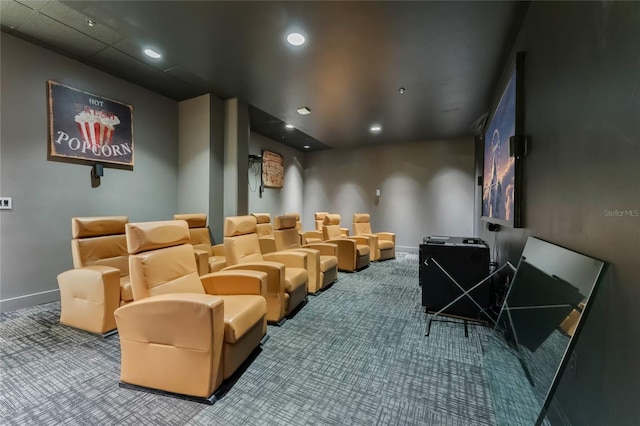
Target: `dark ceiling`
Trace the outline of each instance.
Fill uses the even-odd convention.
[[[515,37],[529,2],[491,1],[355,2],[72,1],[1,0],[1,29],[179,101],[210,92],[221,99],[237,97],[251,105],[252,126],[257,132],[257,121],[269,116],[275,121],[266,126],[277,132],[273,138],[303,149],[302,145],[311,145],[309,150],[455,138],[472,135],[471,124],[488,110]],[[289,46],[284,37],[293,30],[303,33],[308,41],[300,47]],[[164,56],[157,60],[146,57],[141,51],[149,46]],[[373,135],[368,129],[373,123],[382,125],[382,132]],[[311,110],[311,115],[301,116],[295,110],[304,105]],[[294,124],[295,131],[282,132],[283,122]]]

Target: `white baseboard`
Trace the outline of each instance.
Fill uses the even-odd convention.
[[[396,251],[400,252],[419,253],[418,247],[404,246],[396,246]]]
[[[35,293],[12,298],[0,300],[0,312],[6,312],[18,309],[55,301],[60,300],[60,294],[59,289],[52,290]]]

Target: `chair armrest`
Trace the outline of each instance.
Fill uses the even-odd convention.
[[[340,228],[341,234],[346,237],[350,236],[349,235],[349,229],[347,228]]]
[[[115,314],[121,340],[143,343],[156,343],[181,348],[199,349],[208,352],[211,348],[211,338],[220,339],[219,343],[221,348],[224,331],[224,308],[223,299],[219,297],[205,294],[189,293],[172,293],[145,298],[118,308]]]
[[[302,248],[309,248],[314,249],[319,251],[321,255],[328,256],[338,256],[338,247],[336,244],[326,243],[314,243],[312,244],[305,244]]]
[[[395,243],[395,239],[396,235],[395,233],[387,232],[379,232],[375,234],[381,240],[389,240]]]
[[[209,260],[210,253],[204,250],[198,249],[194,249],[194,253],[198,270],[198,274],[201,276],[209,273],[209,264],[208,260]]]
[[[275,239],[271,237],[260,237],[259,240],[260,249],[262,254],[266,254],[276,252]]]
[[[333,239],[325,241],[325,243],[327,243],[334,244],[338,246],[338,253],[339,253],[343,250],[356,250],[357,245],[357,241],[352,238],[335,238],[337,239]]]
[[[322,231],[308,231],[303,233],[302,233],[304,241],[307,241],[308,238],[319,239],[321,242],[324,239]]]
[[[350,236],[349,239],[352,239],[356,241],[358,245],[365,245],[369,246],[372,237],[367,236],[360,234],[361,235],[354,236]]]
[[[274,262],[265,261],[261,262],[251,262],[238,264],[226,267],[221,271],[251,270],[265,272],[267,275],[267,295],[278,295],[284,293],[285,289],[285,264]]]
[[[267,282],[268,276],[265,272],[250,270],[237,270],[233,271],[224,271],[208,274],[200,277],[202,283],[206,293],[212,295],[260,295],[266,298],[267,290]]]
[[[218,244],[213,246],[212,247],[212,252],[213,256],[225,256],[224,248],[224,244]]]
[[[103,333],[116,328],[113,312],[120,306],[120,270],[114,267],[99,265],[94,265],[69,270],[61,273],[57,276],[58,285],[60,290],[61,306],[60,322],[69,325],[81,328],[94,333]],[[78,304],[78,300],[86,301]]]
[[[307,254],[300,252],[284,252],[279,252],[271,253],[263,255],[263,258],[268,261],[276,262],[284,264],[287,267],[307,268]]]

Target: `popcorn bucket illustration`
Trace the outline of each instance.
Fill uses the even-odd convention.
[[[114,131],[116,125],[120,124],[119,118],[115,115],[108,117],[99,116],[84,111],[77,114],[74,118],[74,120],[78,125],[84,139],[92,147],[101,147],[104,145],[110,145],[112,141]]]

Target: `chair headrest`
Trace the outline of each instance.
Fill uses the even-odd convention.
[[[323,225],[339,225],[340,223],[340,215],[338,214],[327,214],[324,219],[323,221]]]
[[[369,223],[370,221],[370,215],[368,214],[357,214],[357,213],[353,215],[353,223]]]
[[[126,235],[127,247],[129,254],[136,254],[141,252],[189,243],[190,239],[189,229],[186,221],[180,220],[165,221],[130,223],[126,225]]]
[[[287,229],[296,228],[296,216],[293,214],[284,215],[276,216],[274,220],[274,230],[282,230]]]
[[[251,215],[255,217],[258,224],[269,223],[271,222],[270,215],[269,213],[252,213]]]
[[[322,220],[330,213],[326,212],[315,212],[314,215],[315,220]]]
[[[256,217],[249,215],[244,216],[240,216],[230,217],[225,218],[224,231],[224,237],[230,237],[253,233],[257,233],[256,224],[257,226]]]
[[[300,214],[298,213],[285,213],[285,215],[291,215],[295,216],[296,221],[300,221]]]
[[[128,217],[124,216],[103,216],[101,217],[72,217],[72,238],[82,238],[100,236],[119,234],[125,234],[125,226],[128,222]]]
[[[203,213],[195,213],[193,214],[175,214],[173,217],[174,220],[183,220],[187,222],[189,228],[202,228],[206,227],[207,215]]]

